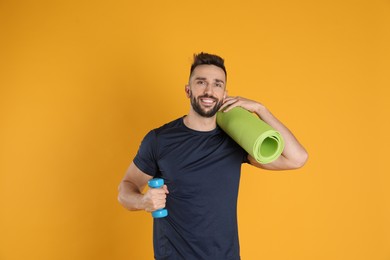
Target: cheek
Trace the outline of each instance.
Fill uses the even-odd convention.
[[[196,88],[193,88],[189,90],[189,96],[192,97],[197,97],[201,95],[203,95],[203,93]]]
[[[226,96],[226,91],[224,90],[219,90],[215,92],[215,95],[221,100],[223,100]]]

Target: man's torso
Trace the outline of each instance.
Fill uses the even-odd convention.
[[[154,220],[154,243],[156,259],[222,259],[239,259],[239,249],[236,210],[241,164],[245,161],[246,153],[218,127],[212,131],[201,132],[190,129],[185,126],[181,118],[152,131],[146,136],[134,161],[138,168],[150,175],[163,178],[169,190],[166,206],[168,210],[168,217]],[[153,167],[147,166],[151,160],[155,161]]]

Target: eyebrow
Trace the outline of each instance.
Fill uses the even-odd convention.
[[[203,77],[197,77],[193,80],[207,80],[207,78]],[[216,79],[213,81],[225,84],[225,82],[224,81],[219,79]]]
[[[206,78],[204,77],[196,77],[195,80],[206,80]]]

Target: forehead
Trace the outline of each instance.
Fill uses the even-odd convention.
[[[191,78],[195,78],[200,77],[205,78],[209,80],[219,80],[225,82],[226,80],[226,76],[223,70],[220,68],[214,65],[202,64],[204,65],[198,65],[193,71]]]

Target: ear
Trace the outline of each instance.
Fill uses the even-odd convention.
[[[185,90],[187,98],[190,98],[190,86],[189,85],[185,85]]]

